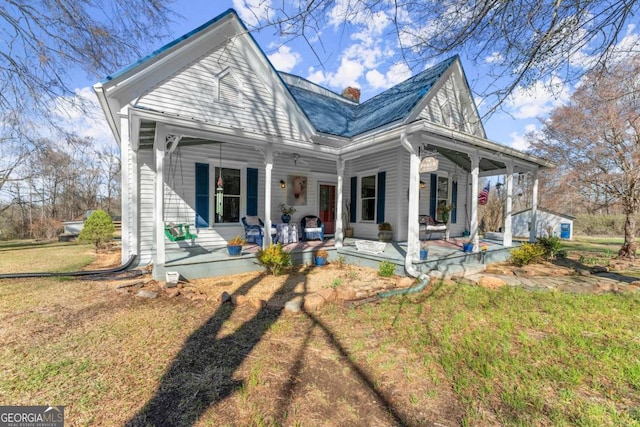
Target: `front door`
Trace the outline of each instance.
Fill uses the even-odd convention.
[[[324,233],[332,235],[335,233],[335,223],[336,201],[336,186],[329,184],[320,184],[319,196],[319,216],[325,227]]]

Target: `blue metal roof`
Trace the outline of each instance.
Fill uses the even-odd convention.
[[[406,118],[413,109],[457,58],[457,55],[443,61],[400,83],[361,104],[357,105],[317,93],[292,85],[287,86],[296,101],[307,116],[317,131],[333,135],[345,137],[351,137]]]

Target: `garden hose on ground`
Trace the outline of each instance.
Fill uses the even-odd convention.
[[[137,256],[132,254],[127,262],[118,267],[108,269],[66,272],[42,272],[20,273],[16,273],[0,274],[0,279],[26,278],[45,277],[79,277],[99,275],[104,275],[118,273],[127,270],[133,263]]]

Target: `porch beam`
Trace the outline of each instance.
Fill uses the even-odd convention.
[[[344,246],[344,232],[343,227],[344,227],[342,215],[343,215],[343,182],[345,166],[345,160],[339,157],[336,161],[337,177],[338,181],[337,185],[336,216],[335,243],[335,247],[339,248]]]
[[[513,194],[513,162],[507,162],[506,187],[505,219],[504,227],[503,242],[504,247],[510,247],[513,245],[512,232],[512,216]]]
[[[532,190],[531,224],[530,229],[529,242],[535,242],[537,235],[537,217],[538,195],[538,190],[539,182],[538,173],[538,169],[535,169],[532,174],[533,181]]]
[[[156,127],[154,142],[155,172],[154,195],[154,229],[156,249],[156,264],[161,265],[165,265],[166,257],[164,235],[164,222],[163,218],[164,208],[164,160],[166,148],[167,136],[166,128],[162,124],[158,123]]]
[[[265,197],[264,201],[265,213],[264,211],[265,218],[264,225],[263,248],[269,247],[272,243],[271,229],[272,225],[271,214],[272,178],[273,160],[273,145],[268,143],[264,150],[265,168]]]

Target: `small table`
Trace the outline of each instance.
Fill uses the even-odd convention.
[[[282,244],[294,243],[298,242],[298,230],[297,223],[279,223],[275,225],[277,231],[276,235],[276,239],[277,243]]]

